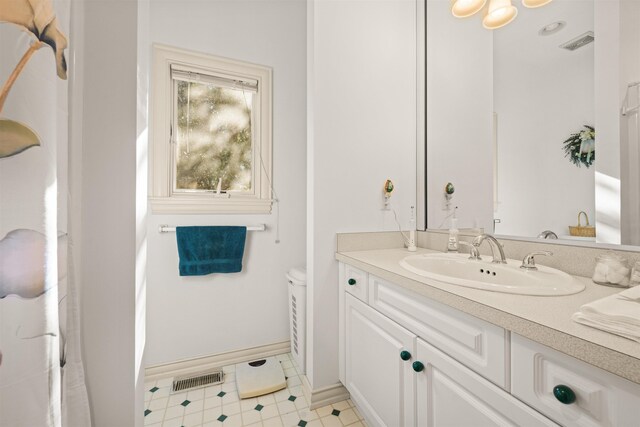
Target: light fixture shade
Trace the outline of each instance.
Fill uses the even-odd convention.
[[[463,18],[471,16],[480,11],[486,4],[487,0],[451,0],[451,9],[453,16],[459,18]]]
[[[522,0],[522,3],[525,7],[530,8],[535,8],[543,6],[551,2],[553,0]]]
[[[483,26],[487,29],[498,29],[508,24],[516,18],[518,11],[511,3],[511,0],[490,0],[489,6],[483,20]]]

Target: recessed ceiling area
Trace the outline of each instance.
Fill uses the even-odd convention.
[[[568,55],[574,55],[593,54],[593,44],[587,45],[574,51],[563,50],[560,46],[594,29],[594,0],[555,0],[544,7],[524,10],[513,23],[494,32],[494,49],[499,49],[501,54],[508,55],[521,61],[533,64],[556,59],[564,58]],[[542,37],[540,32],[545,27],[551,29]],[[561,21],[564,25],[556,26]]]

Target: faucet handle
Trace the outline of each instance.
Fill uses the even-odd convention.
[[[550,230],[545,230],[538,235],[537,238],[542,239],[558,239],[558,237],[556,233]]]
[[[549,251],[535,251],[528,254],[524,257],[520,268],[524,269],[528,271],[534,271],[538,270],[538,269],[535,263],[535,256],[540,255],[548,256],[552,256],[554,254]]]
[[[465,241],[458,241],[458,244],[469,248],[470,254],[469,259],[474,260],[478,260],[478,261],[482,260],[477,246],[471,243],[469,243]]]

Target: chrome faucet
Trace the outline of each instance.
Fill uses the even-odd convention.
[[[472,260],[482,260],[478,248],[472,244],[465,241],[460,241],[457,243],[461,246],[464,246],[469,248],[469,259]]]
[[[547,256],[551,256],[554,254],[549,251],[535,251],[526,255],[523,260],[520,268],[529,271],[537,271],[538,269],[535,263],[535,256],[542,255]]]
[[[542,239],[558,239],[558,237],[556,233],[550,230],[545,230],[538,235],[537,238]]]
[[[479,248],[484,241],[488,241],[492,252],[492,262],[497,263],[506,264],[506,258],[502,246],[494,236],[487,234],[482,234],[473,239],[473,246],[479,249]],[[496,257],[496,252],[494,247],[498,249],[499,258]]]

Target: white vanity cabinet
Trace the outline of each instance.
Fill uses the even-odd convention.
[[[476,427],[500,425],[525,426],[554,426],[555,424],[507,393],[367,305],[350,295],[345,295],[345,386],[369,423],[374,426],[412,426],[429,427],[446,426],[457,427],[472,426]]]
[[[369,276],[368,302],[371,307],[405,327],[415,334],[479,374],[502,388],[507,389],[509,373],[508,352],[508,332],[501,328],[407,290],[399,286],[374,276]]]
[[[406,300],[408,295],[387,282],[342,263],[340,267],[340,378],[370,426],[404,427],[451,426],[451,427],[508,425],[519,426],[551,426],[555,424],[515,398],[502,388],[480,375],[477,371],[503,382],[508,350],[507,339],[502,329],[461,313],[456,317],[456,310],[426,301],[416,295],[412,303]],[[353,293],[346,274],[368,278],[368,290]],[[501,361],[500,374],[489,361],[493,357]],[[472,364],[471,369],[450,356],[453,352],[461,362]],[[451,354],[439,350],[430,339]],[[368,296],[366,300],[360,300],[363,294]],[[422,317],[421,310],[428,314]]]
[[[417,357],[425,367],[417,375],[417,427],[436,427],[447,426],[451,427],[510,426],[556,426],[555,423],[516,399],[508,393],[471,371],[442,352],[418,338],[417,343]]]
[[[610,373],[424,296],[405,287],[384,280],[355,267],[340,262],[339,337],[340,378],[370,426],[419,427],[546,426],[559,425],[570,427],[640,427],[640,385]]]

